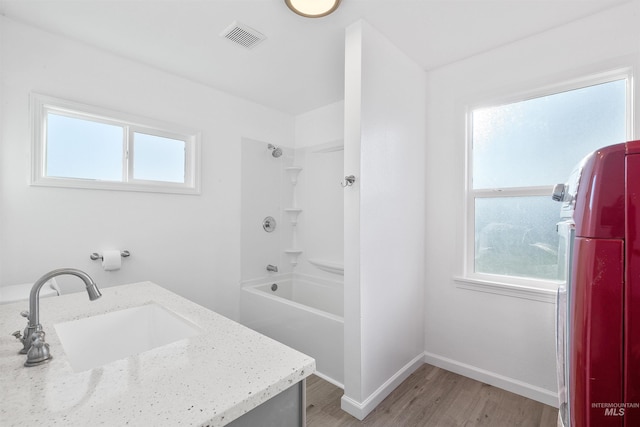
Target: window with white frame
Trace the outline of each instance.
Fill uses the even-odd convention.
[[[120,190],[197,194],[199,190],[199,151],[200,137],[198,133],[177,126],[136,117],[127,114],[36,94],[32,94],[31,104],[32,112],[32,168],[31,181],[33,185]]]
[[[630,76],[625,71],[575,83],[555,90],[540,92],[515,101],[468,109],[468,163],[466,274],[467,279],[546,289],[553,289],[565,279],[559,264],[559,238],[555,228],[559,220],[559,204],[550,198],[554,184],[565,182],[574,167],[584,156],[601,147],[626,141],[630,135]]]

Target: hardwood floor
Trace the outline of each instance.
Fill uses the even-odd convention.
[[[556,427],[557,409],[486,384],[425,364],[416,371],[395,390],[371,413],[361,422],[340,409],[340,399],[344,391],[314,375],[307,379],[307,427],[349,427],[356,426],[379,427],[416,427],[420,426],[457,427],[485,426],[496,427],[530,426],[535,427]]]

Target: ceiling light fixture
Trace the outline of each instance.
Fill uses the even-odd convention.
[[[319,18],[330,14],[336,10],[342,0],[285,0],[286,5],[294,12],[299,15],[309,18]]]

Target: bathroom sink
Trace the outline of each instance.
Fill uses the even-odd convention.
[[[197,326],[160,305],[153,303],[121,310],[76,320],[54,324],[55,329],[74,372],[78,372],[90,369],[184,339],[200,334],[201,329]],[[51,352],[55,354],[53,347]]]

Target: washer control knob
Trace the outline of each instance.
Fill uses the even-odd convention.
[[[552,195],[552,199],[555,201],[562,202],[565,200],[566,190],[566,185],[564,184],[556,184],[554,187]]]

